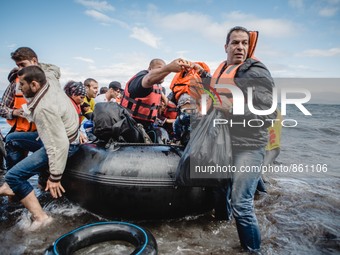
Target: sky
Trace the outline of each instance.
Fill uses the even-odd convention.
[[[180,57],[193,61],[205,61],[213,72],[219,64],[227,58],[224,50],[225,38],[230,28],[239,25],[251,30],[260,31],[255,56],[267,66],[274,78],[280,78],[279,86],[292,87],[303,87],[311,92],[311,103],[340,103],[340,0],[224,0],[175,0],[171,1],[105,0],[30,0],[1,0],[0,8],[0,92],[8,86],[7,75],[15,65],[9,54],[19,47],[26,46],[35,50],[41,63],[51,63],[61,67],[61,86],[65,85],[68,80],[82,81],[90,77],[99,81],[99,87],[106,86],[113,80],[121,82],[123,86],[137,72],[147,68],[151,58],[161,58],[168,62]],[[168,88],[173,75],[169,75],[163,84]]]

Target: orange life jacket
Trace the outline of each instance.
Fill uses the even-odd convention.
[[[234,85],[236,86],[234,79],[235,76],[239,68],[244,62],[241,63],[236,65],[228,65],[226,61],[223,61],[218,67],[214,73],[211,80],[210,86],[213,88],[215,87],[215,84],[223,84]],[[249,42],[248,53],[247,58],[251,58],[255,59],[254,54],[258,37],[258,31],[250,31],[249,34],[249,38],[250,36]],[[229,89],[225,88],[217,88],[214,94],[221,95],[221,94],[226,95],[232,102],[231,92]]]
[[[182,94],[187,93],[192,97],[196,99],[200,98],[200,96],[203,92],[203,88],[202,81],[199,74],[193,69],[189,71],[183,70],[180,72],[176,73],[176,74],[172,80],[170,87],[170,88],[173,92],[176,100],[178,101],[179,98]],[[210,72],[210,68],[203,62],[194,62],[200,65],[205,71],[209,73]]]
[[[15,126],[15,131],[19,131],[26,132],[31,131],[29,132],[36,131],[36,127],[34,123],[33,122],[29,122],[26,118],[22,117],[15,117],[12,119],[7,119],[8,124],[12,126],[12,127]],[[17,77],[15,81],[16,81],[17,87],[16,85],[16,90],[14,98],[14,104],[13,109],[19,109],[23,106],[22,105],[27,103],[27,102],[22,93],[19,89],[18,91],[18,84],[19,80]]]
[[[134,98],[134,99],[130,97],[129,88],[130,83],[135,77],[129,80],[125,87],[124,94],[121,101],[121,105],[127,109],[130,113],[132,117],[138,119],[151,122],[154,122],[157,116],[161,101],[161,95],[162,89],[160,84],[154,84],[152,92],[146,97]]]
[[[178,114],[177,108],[176,104],[170,101],[169,101],[163,113],[163,116],[168,119],[176,119]]]

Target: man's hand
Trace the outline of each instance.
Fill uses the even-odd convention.
[[[24,113],[23,109],[21,108],[17,109],[14,109],[12,113],[13,117],[24,117],[23,113]]]
[[[196,63],[192,63],[192,68],[200,75],[205,71],[202,66]]]
[[[84,114],[90,110],[90,106],[81,106],[82,115],[83,114]]]
[[[232,109],[232,102],[225,96],[221,95],[220,97],[222,102],[222,105],[220,102],[216,96],[215,95],[216,103],[214,103],[214,108],[228,114],[230,114],[230,110]]]
[[[60,182],[53,182],[49,180],[47,180],[45,191],[50,191],[51,194],[53,198],[55,198],[62,197],[62,193],[65,193],[65,189],[62,186]]]
[[[181,69],[186,69],[188,70],[192,68],[193,68],[193,63],[187,60],[181,59],[183,58],[178,58],[169,63],[166,67],[167,68],[169,72],[179,72],[183,70]]]
[[[83,144],[88,142],[87,136],[82,132],[80,130],[80,134],[79,139],[80,144]]]
[[[150,88],[155,84],[161,84],[164,80],[164,78],[172,72],[176,73],[181,71],[184,69],[189,70],[193,68],[193,64],[189,61],[180,58],[174,60],[168,64],[163,66],[159,68],[154,68],[149,70],[148,74],[145,75],[142,80],[142,87],[146,88]]]

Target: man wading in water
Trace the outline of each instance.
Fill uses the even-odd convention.
[[[246,99],[244,103],[244,114],[240,115],[234,115],[232,111],[232,100],[222,94],[226,92],[217,88],[217,92],[221,95],[222,103],[214,105],[215,108],[226,113],[229,119],[235,123],[246,123],[251,119],[258,119],[262,126],[257,123],[252,123],[254,126],[240,125],[229,126],[232,144],[232,161],[237,170],[231,173],[231,178],[226,186],[218,192],[220,196],[220,202],[218,206],[221,211],[218,212],[222,218],[221,212],[225,214],[226,200],[233,215],[235,219],[238,233],[241,245],[244,250],[259,254],[261,241],[260,231],[254,209],[254,194],[262,171],[246,172],[239,171],[245,167],[256,168],[260,169],[260,166],[263,161],[264,153],[264,149],[268,141],[268,136],[267,127],[271,125],[271,121],[266,121],[266,119],[275,119],[276,113],[268,115],[255,115],[249,109]],[[240,27],[234,27],[229,32],[226,39],[225,50],[227,54],[227,60],[219,65],[212,78],[212,86],[216,84],[229,84],[233,83],[242,91],[244,96],[248,94],[248,88],[251,88],[253,93],[253,105],[255,109],[267,110],[271,108],[272,104],[272,90],[274,86],[274,82],[267,68],[259,61],[252,57],[256,45],[257,37],[257,32],[249,32],[246,28]]]
[[[25,207],[29,210],[31,214],[32,223],[28,230],[35,230],[50,223],[52,219],[42,208],[35,194],[32,186],[28,181],[29,178],[49,168],[49,177],[46,184],[46,191],[50,191],[53,198],[61,197],[65,191],[60,182],[66,165],[67,158],[77,151],[79,143],[79,119],[76,111],[71,101],[59,86],[53,86],[47,81],[43,70],[39,66],[33,65],[25,67],[18,72],[18,76],[20,80],[20,89],[28,102],[25,112],[25,117],[36,124],[39,137],[42,141],[44,146],[19,162],[10,169],[5,176],[5,182],[0,188],[0,195],[16,196]]]

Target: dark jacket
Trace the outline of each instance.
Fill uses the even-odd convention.
[[[247,88],[251,86],[253,94],[253,105],[255,109],[264,110],[271,108],[273,100],[273,93],[274,82],[269,71],[260,61],[249,58],[239,68],[235,76],[235,82],[242,91],[245,97],[245,104],[244,115],[231,115],[229,122],[238,123],[243,123],[245,120],[245,128],[243,124],[237,124],[230,127],[230,131],[232,140],[232,144],[234,148],[252,148],[263,147],[267,144],[268,138],[268,133],[267,129],[271,124],[272,122],[265,119],[276,119],[276,112],[269,115],[256,115],[249,111],[247,100],[248,95]],[[248,125],[248,120],[253,120],[249,123],[253,126],[262,126],[260,127],[252,127]]]

